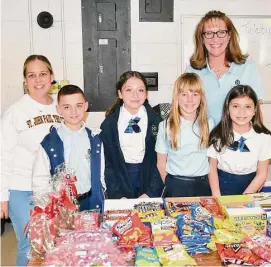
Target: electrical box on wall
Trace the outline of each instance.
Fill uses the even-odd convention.
[[[158,72],[141,72],[145,78],[147,82],[149,92],[150,91],[158,91]]]
[[[139,0],[139,21],[142,22],[173,22],[173,16],[174,0]]]

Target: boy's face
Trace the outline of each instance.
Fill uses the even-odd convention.
[[[80,123],[84,120],[85,113],[88,107],[88,102],[86,102],[84,98],[80,93],[76,93],[76,94],[61,96],[57,106],[57,110],[59,114],[63,116],[65,124],[67,127],[73,130],[78,130],[80,129],[82,124]]]

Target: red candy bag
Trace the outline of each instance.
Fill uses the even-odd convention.
[[[242,242],[246,243],[247,246],[256,254],[263,259],[271,263],[271,238],[267,236],[261,235],[252,235],[254,236],[247,237],[242,240]]]
[[[217,251],[221,259],[225,264],[229,264],[231,263],[240,265],[244,265],[248,264],[256,266],[262,265],[261,264],[265,261],[258,256],[258,255],[254,254],[252,250],[247,247],[246,244],[239,243],[229,244],[231,245],[222,244],[218,244],[217,242],[216,247],[217,245]]]

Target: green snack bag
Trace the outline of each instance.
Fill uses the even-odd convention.
[[[157,255],[155,249],[149,247],[145,247],[139,246],[137,248],[136,246],[136,251],[135,266],[161,266]]]

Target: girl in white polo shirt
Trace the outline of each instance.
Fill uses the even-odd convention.
[[[257,96],[253,89],[247,85],[239,85],[232,88],[227,95],[224,103],[221,122],[213,129],[210,135],[209,147],[207,153],[210,158],[210,171],[209,180],[213,196],[254,193],[261,189],[267,178],[269,160],[271,157],[271,132],[263,125],[260,107]]]
[[[159,124],[159,128],[156,145],[155,149],[157,153],[157,163],[160,174],[165,184],[164,196],[169,197],[174,197],[205,196],[211,195],[211,192],[208,180],[209,166],[208,159],[206,152],[208,141],[209,131],[214,127],[214,123],[212,119],[207,117],[207,110],[206,101],[201,81],[198,75],[193,73],[185,73],[178,78],[175,82],[171,109],[168,118]]]

